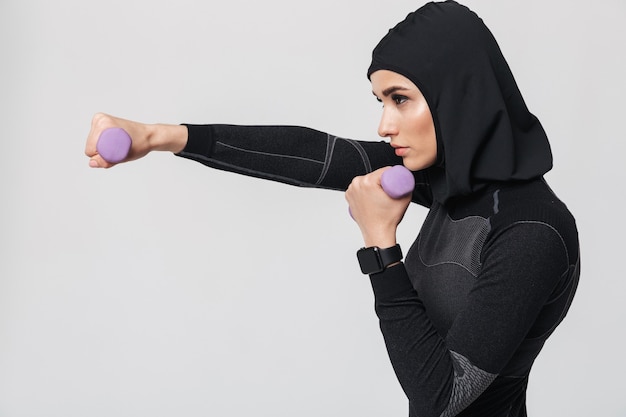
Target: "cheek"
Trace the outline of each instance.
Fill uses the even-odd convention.
[[[429,111],[425,111],[419,115],[416,119],[414,125],[416,129],[416,136],[420,138],[422,143],[425,148],[432,149],[436,149],[436,137],[434,125],[431,115]]]
[[[420,110],[422,110],[418,113],[419,124],[424,133],[434,133],[434,124],[430,110],[426,103],[424,103]]]
[[[436,162],[437,156],[437,144],[435,130],[430,111],[426,110],[425,112],[421,113],[415,122],[416,129],[415,134],[416,138],[419,138],[419,144],[423,154],[421,155],[424,165],[430,166]]]

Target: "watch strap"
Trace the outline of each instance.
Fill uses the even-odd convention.
[[[399,243],[394,246],[382,249],[378,247],[372,247],[362,248],[357,252],[357,256],[361,269],[364,274],[370,274],[379,273],[385,270],[391,264],[401,261],[403,256]]]
[[[384,249],[379,249],[380,254],[382,263],[384,268],[388,267],[391,264],[401,261],[403,257],[402,251],[399,244],[397,244],[392,247]]]

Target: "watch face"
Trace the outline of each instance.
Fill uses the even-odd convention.
[[[378,248],[374,247],[367,248],[361,249],[357,252],[357,256],[361,269],[364,274],[371,274],[381,272],[383,268]]]

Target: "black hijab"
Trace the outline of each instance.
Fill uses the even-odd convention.
[[[435,200],[444,203],[454,197],[470,194],[493,182],[524,180],[540,177],[552,168],[552,156],[546,134],[536,117],[527,108],[511,72],[492,34],[475,13],[453,1],[428,3],[409,15],[386,34],[374,50],[368,77],[376,70],[386,69],[407,77],[419,88],[428,102],[434,121],[438,148],[437,163],[427,170]]]

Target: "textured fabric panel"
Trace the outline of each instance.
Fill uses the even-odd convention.
[[[446,211],[442,209],[439,204],[433,205],[426,221],[427,224],[438,224],[437,228],[423,229],[418,244],[418,251],[421,261],[428,267],[444,264],[455,264],[464,268],[476,277],[481,270],[480,255],[484,243],[491,228],[489,219],[478,216],[471,216],[458,220],[454,220],[449,217]]]
[[[441,417],[451,417],[456,415],[470,404],[494,381],[497,375],[486,372],[475,366],[465,357],[451,350],[454,366],[454,374],[453,389],[448,406],[441,415]]]

